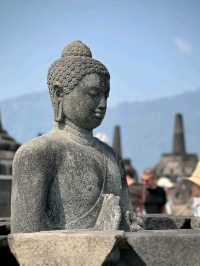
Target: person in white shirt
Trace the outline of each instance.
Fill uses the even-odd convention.
[[[174,184],[169,178],[165,177],[161,177],[161,179],[160,177],[157,183],[158,186],[161,187],[165,190],[167,198],[167,203],[165,205],[165,210],[167,214],[171,215],[172,213],[172,191],[175,186]]]

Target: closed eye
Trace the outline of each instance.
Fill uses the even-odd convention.
[[[98,97],[98,94],[96,93],[87,93],[92,97]]]
[[[88,93],[90,96],[95,97],[99,95],[99,94],[98,90],[94,89],[92,91],[91,89]]]

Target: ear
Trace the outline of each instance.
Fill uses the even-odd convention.
[[[54,87],[54,102],[55,106],[54,109],[55,121],[59,122],[63,122],[62,121],[64,117],[63,116],[63,96],[64,94],[63,89],[59,84],[55,84]]]

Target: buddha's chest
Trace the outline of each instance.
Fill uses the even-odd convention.
[[[81,211],[92,207],[99,197],[103,191],[106,183],[107,173],[106,160],[102,154],[91,148],[83,147],[80,145],[67,147],[69,148],[62,151],[61,159],[58,163],[58,169],[55,177],[53,183],[53,190],[57,191],[57,196],[61,202],[64,209],[67,209],[67,213],[72,215],[71,210],[73,210],[73,214],[78,213],[83,213]]]

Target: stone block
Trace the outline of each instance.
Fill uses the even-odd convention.
[[[132,254],[138,259],[139,263],[137,264],[132,263],[126,265],[151,266],[200,266],[200,254],[199,250],[200,242],[200,230],[165,230],[155,231],[151,231],[146,231],[135,233],[126,233],[125,235],[127,243],[132,247]]]
[[[178,229],[189,229],[194,227],[192,227],[191,226],[191,221],[192,217],[190,216],[177,216],[161,214],[147,214],[142,216],[141,217],[141,218],[143,222],[143,228],[146,230],[159,230]],[[196,229],[197,227],[197,222],[196,220],[196,225],[194,228]],[[199,218],[196,219],[199,220]]]
[[[9,235],[8,239],[10,248],[17,259],[20,265],[27,266],[42,266],[46,265],[51,266],[100,266],[111,251],[118,237],[122,237],[124,233],[121,231],[103,231],[105,232],[81,230],[77,231],[54,231],[34,233],[22,233]]]
[[[0,217],[10,217],[11,201],[11,185],[12,181],[11,176],[6,176],[0,175]]]
[[[135,233],[126,233],[122,231],[89,231],[85,230],[63,231],[53,231],[34,233],[22,233],[9,235],[8,240],[11,251],[17,259],[20,265],[27,266],[42,266],[46,265],[51,266],[118,266],[199,266],[200,256],[199,248],[200,244],[200,230],[189,230],[184,229],[180,230],[174,230],[142,231]]]
[[[200,229],[200,217],[193,217],[195,216],[191,217],[191,222],[190,220],[191,228],[194,229]]]

